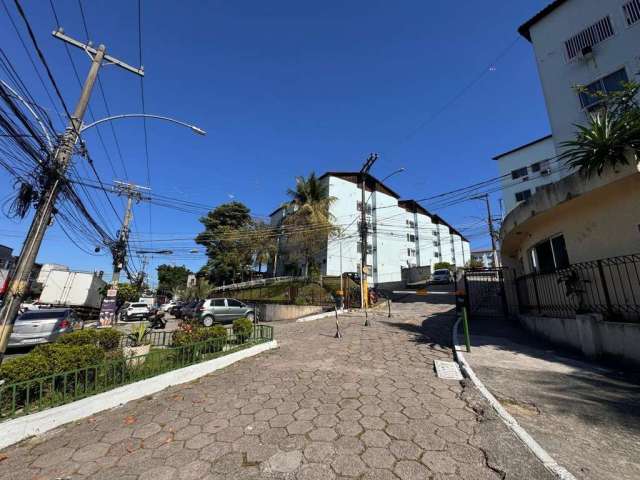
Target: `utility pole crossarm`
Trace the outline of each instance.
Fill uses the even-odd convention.
[[[98,51],[89,44],[85,44],[65,34],[61,27],[57,30],[52,32],[53,36],[92,55],[96,54]],[[139,68],[134,67],[110,55],[106,54],[104,56],[104,60],[108,62],[140,76],[144,76],[144,70],[142,66]]]

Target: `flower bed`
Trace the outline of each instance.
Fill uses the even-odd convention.
[[[114,336],[103,334],[108,349],[92,335],[82,334],[84,338],[38,347],[27,355],[7,361],[0,370],[0,378],[6,382],[0,386],[0,421],[6,419],[39,411],[64,404],[121,386],[187,366],[205,361],[255,345],[273,340],[273,328],[265,325],[257,325],[249,335],[230,333],[223,335],[219,329],[215,335],[200,331],[195,335],[179,340],[174,338],[178,333],[161,337],[167,344],[157,344],[146,354],[133,357],[123,355],[120,339],[114,340]]]

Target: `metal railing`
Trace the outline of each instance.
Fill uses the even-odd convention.
[[[608,321],[640,322],[640,254],[628,255],[578,263],[552,272],[527,274],[516,279],[516,288],[519,308],[522,313],[536,313],[541,315],[571,318],[577,313],[601,313]]]
[[[248,347],[273,340],[273,327],[265,325],[255,325],[250,338],[241,338],[231,333],[224,337],[213,338],[209,340],[177,347],[172,347],[170,335],[157,336],[156,339],[170,342],[150,350],[147,354],[136,356],[122,356],[99,364],[59,373],[26,381],[0,386],[0,420],[28,414],[61,405],[180,368],[229,354]]]
[[[264,286],[287,282],[297,281],[307,279],[303,276],[281,276],[277,277],[273,277],[255,280],[222,286],[211,289],[211,292],[219,292],[240,290],[257,286]]]

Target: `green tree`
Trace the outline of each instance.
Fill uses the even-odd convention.
[[[173,296],[173,292],[182,288],[186,288],[187,278],[191,271],[183,265],[184,266],[175,266],[163,264],[157,267],[158,283],[158,290],[165,294],[169,294]]]
[[[253,261],[253,253],[251,244],[253,221],[246,206],[239,202],[230,202],[219,206],[200,219],[205,229],[196,238],[196,242],[206,247],[208,261],[198,274],[205,277],[214,285],[237,282],[250,272]]]
[[[436,262],[434,266],[434,271],[440,269],[447,269],[451,271],[453,271],[455,268],[456,267],[452,264],[448,262]]]
[[[639,159],[640,145],[640,105],[638,101],[638,93],[640,89],[640,84],[633,82],[622,84],[622,89],[614,92],[589,92],[583,87],[577,88],[581,92],[597,98],[600,103],[597,112],[589,114],[589,122],[585,125],[575,125],[577,130],[575,139],[563,142],[560,146],[564,149],[559,159],[565,161],[569,166],[590,177],[595,173],[599,176],[607,169],[614,169],[620,165],[637,164]]]
[[[287,245],[286,249],[288,260],[304,264],[304,274],[308,274],[310,267],[313,271],[315,263],[314,258],[326,247],[329,235],[335,234],[337,230],[333,223],[333,218],[329,211],[336,198],[328,195],[328,187],[317,178],[313,171],[307,178],[301,177],[296,177],[296,189],[289,189],[287,193],[290,199],[286,207],[293,212],[286,216],[283,222],[284,226],[284,235]]]
[[[252,234],[250,238],[250,247],[253,253],[255,266],[258,268],[258,272],[262,272],[262,265],[268,264],[275,256],[277,248],[277,238],[272,227],[263,222],[255,222],[252,229]]]

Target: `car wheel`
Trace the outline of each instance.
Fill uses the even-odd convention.
[[[255,318],[255,314],[251,312],[252,313],[247,313],[246,318],[252,322],[254,322]]]
[[[209,327],[213,326],[214,322],[214,318],[213,317],[208,315],[203,318],[203,324],[205,327]]]

